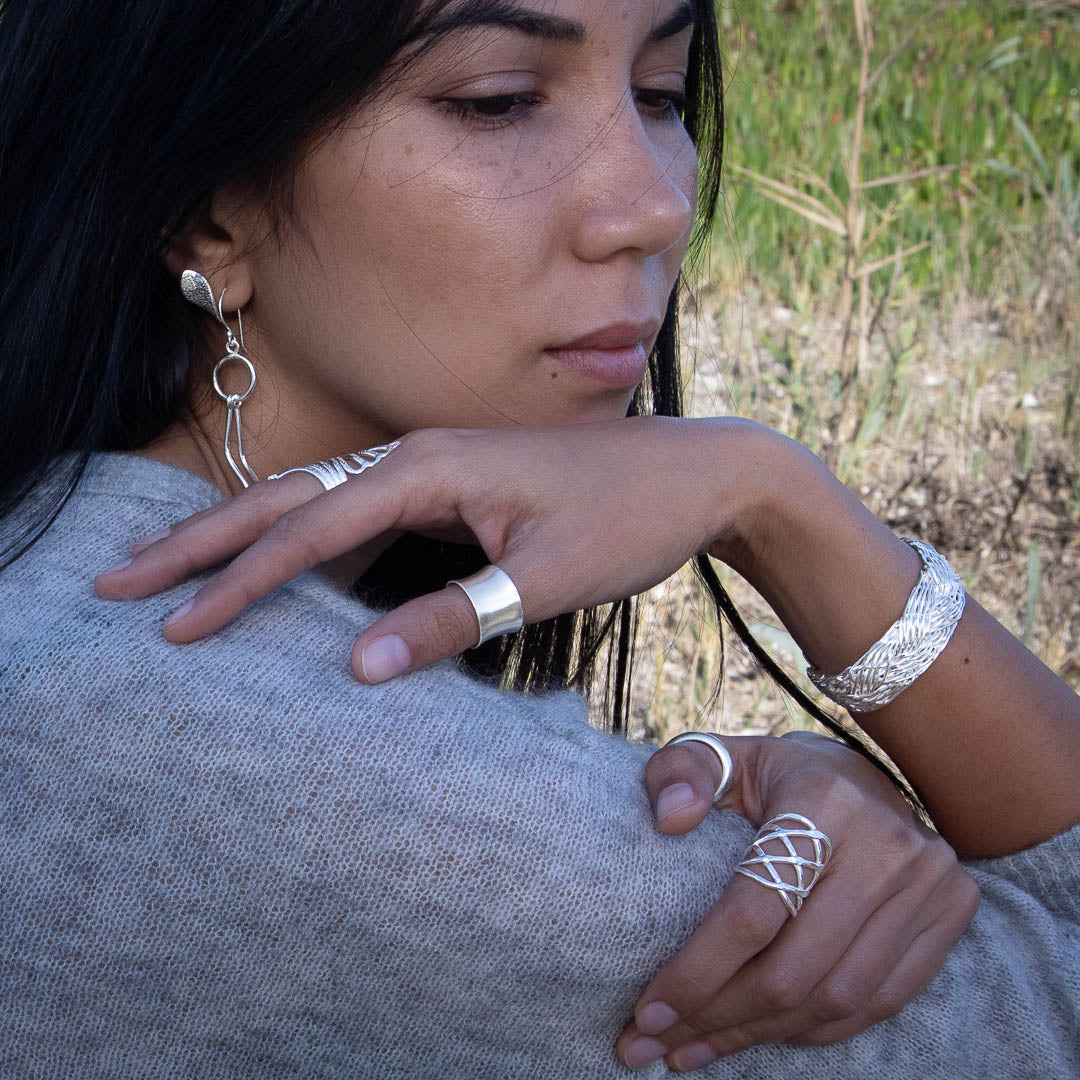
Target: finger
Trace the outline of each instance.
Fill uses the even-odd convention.
[[[739,969],[728,982],[719,985],[705,1004],[663,1034],[672,1049],[711,1031],[760,1022],[768,1023],[804,1007],[819,1008],[821,1013],[807,1021],[815,1023],[834,1018],[832,1011],[848,1009],[853,998],[856,1008],[885,977],[925,923],[917,921],[925,898],[923,890],[914,890],[897,903],[882,903],[888,898],[876,879],[865,881],[862,893],[854,891],[858,884],[842,877],[821,879],[796,919],[787,919],[766,950]],[[743,877],[731,883],[757,892],[746,901],[776,907],[787,916],[779,896],[765,895],[764,886]],[[846,956],[852,962],[835,975]],[[791,1033],[789,1028],[773,1039]]]
[[[131,555],[136,555],[158,541],[180,534],[186,529],[220,510],[223,504],[218,503],[194,513],[169,526],[136,540],[131,546]]]
[[[184,644],[216,631],[249,606],[312,567],[328,561],[394,528],[399,518],[404,485],[376,481],[366,483],[363,501],[356,500],[345,485],[306,501],[278,516],[264,511],[256,514],[261,521],[272,518],[260,537],[259,527],[244,518],[238,523],[244,534],[239,545],[230,543],[217,525],[202,545],[189,538],[175,548],[178,563],[203,562],[210,547],[216,552],[228,547],[244,547],[232,562],[207,582],[189,602],[167,619],[164,630],[167,640]],[[157,548],[169,545],[166,540],[145,551],[140,559],[152,559]]]
[[[785,1038],[817,1044],[838,1041],[896,1014],[923,990],[941,968],[947,955],[973,919],[981,901],[978,887],[968,874],[957,865],[940,879],[935,896],[924,902],[928,909],[931,902],[940,915],[928,920],[874,991],[865,995],[853,1015],[828,1019]],[[898,901],[893,902],[902,917],[911,907]],[[867,962],[853,951],[852,961],[856,965]]]
[[[912,923],[912,915],[923,911],[924,896],[912,898],[895,897],[856,930],[855,938],[836,963],[822,972],[819,954],[831,958],[837,955],[831,948],[823,954],[792,949],[786,933],[795,927],[789,925],[758,960],[750,963],[701,1011],[663,1034],[664,1041],[677,1053],[673,1060],[682,1061],[677,1051],[707,1035],[718,1056],[760,1043],[780,1041],[797,1032],[828,1023],[845,1021],[863,1011],[868,1000],[900,963],[925,925],[921,920]],[[813,928],[804,925],[797,928],[814,940]],[[836,929],[835,917],[824,925]],[[815,891],[813,900],[825,899]]]
[[[781,737],[794,742],[801,742],[819,749],[822,743],[838,743],[835,738],[820,732],[798,729],[794,729],[784,733]]]
[[[402,605],[380,618],[355,640],[351,657],[351,668],[357,680],[369,684],[380,683],[456,655],[477,644],[480,632],[476,614],[465,592],[457,586],[451,585],[441,591],[417,598]]]
[[[681,1042],[704,1029],[689,1027],[692,1017],[719,993],[741,968],[773,941],[789,919],[788,909],[775,891],[748,877],[736,875],[701,925],[644,991],[635,1010],[635,1021],[645,1034],[674,1035]],[[801,780],[811,788],[805,801],[798,788],[784,793],[800,806],[812,796],[835,807],[840,824],[846,820],[848,803],[864,807],[862,800],[852,800],[848,787],[833,776],[823,785],[812,772]],[[885,897],[881,886],[875,878],[858,898],[862,906],[853,907],[849,896],[841,908],[852,920],[851,936]],[[824,971],[833,965],[851,940],[850,936],[825,951]],[[831,813],[822,820],[826,834],[841,840],[845,830],[834,826]],[[755,769],[740,767],[735,792]],[[825,941],[832,941],[836,928],[830,924],[826,929]],[[799,986],[783,986],[776,993],[796,992]],[[687,1025],[672,1033],[668,1031],[678,1020]],[[769,803],[764,807],[769,814],[780,812]],[[730,740],[725,744],[741,750],[738,740]],[[817,884],[819,891],[828,879],[827,872]],[[810,974],[800,973],[810,987]],[[808,957],[810,949],[795,950]]]
[[[130,562],[103,572],[95,580],[95,590],[106,599],[134,599],[161,591],[234,555],[257,540],[278,516],[314,497],[311,488],[312,478],[295,477],[288,480],[259,484],[238,496],[227,499],[178,523],[164,535],[154,534],[136,542]]]
[[[927,987],[940,968],[943,942],[948,942],[946,949],[957,940],[950,926],[934,924],[916,939],[892,972],[868,998],[863,1008],[850,1017],[825,1023],[788,1036],[784,1041],[802,1045],[825,1045],[844,1040],[874,1024],[893,1017]]]
[[[663,747],[650,757],[645,768],[645,784],[661,831],[670,834],[687,833],[703,821],[713,805],[715,791],[722,780],[723,770],[716,753],[701,743],[686,742]],[[732,751],[733,765],[738,768],[737,751]]]
[[[762,903],[762,887],[746,878],[736,877],[730,882],[721,899],[708,913],[700,926],[646,988],[635,1009],[635,1028],[646,1036],[661,1035],[668,1049],[697,1034],[683,1018],[693,1017],[746,962],[767,947],[787,921],[788,914],[778,897],[774,903]],[[633,1030],[629,1027],[617,1043],[617,1050],[632,1055]],[[679,1042],[672,1042],[668,1034],[674,1034]]]
[[[801,1031],[837,1024],[850,1035],[871,1023],[867,1005],[883,985],[891,985],[887,999],[897,1010],[910,999],[896,1000],[905,984],[890,984],[894,972],[903,968],[915,944],[932,965],[931,977],[972,918],[978,905],[978,889],[951,856],[938,855],[946,846],[939,843],[919,862],[926,872],[912,876],[909,885],[893,893],[855,932],[852,942],[835,965],[818,979],[819,964],[801,965],[805,955],[792,945],[797,924],[791,922],[762,956],[749,964],[702,1010],[686,1024],[692,1034],[684,1040],[678,1026],[663,1033],[664,1041],[674,1049],[708,1035],[714,1047],[727,1054],[756,1043],[777,1042]],[[824,907],[848,891],[835,878],[832,893],[816,889],[799,916],[798,932],[812,943],[822,931],[842,925]],[[802,921],[812,902],[825,921],[820,926]]]

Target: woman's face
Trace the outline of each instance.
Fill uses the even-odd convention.
[[[330,138],[317,144],[296,177],[295,216],[279,244],[251,255],[252,302],[245,315],[264,402],[273,399],[273,424],[259,423],[255,449],[273,432],[275,467],[368,446],[419,427],[565,424],[623,416],[644,371],[686,248],[695,207],[697,159],[679,115],[694,8],[683,0],[524,0],[471,6],[479,22],[441,35],[436,45]]]

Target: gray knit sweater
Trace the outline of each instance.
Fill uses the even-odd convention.
[[[176,648],[159,633],[163,619],[194,590],[191,583],[141,603],[105,603],[90,588],[93,574],[124,556],[131,541],[209,504],[217,492],[186,472],[133,456],[103,454],[45,539],[0,577],[0,1076],[6,1078],[514,1078],[630,1077],[613,1056],[614,1041],[643,986],[717,899],[752,834],[745,820],[720,812],[685,838],[658,834],[641,782],[648,749],[590,729],[580,699],[567,694],[536,698],[500,693],[465,677],[448,664],[375,688],[355,683],[345,666],[351,642],[373,613],[313,572],[262,601],[211,640]],[[928,990],[895,1019],[832,1048],[760,1047],[701,1071],[706,1078],[1080,1077],[1080,827],[1028,852],[971,868],[985,896],[980,912]],[[637,1075],[667,1075],[661,1062]]]

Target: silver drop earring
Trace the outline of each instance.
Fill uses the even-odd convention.
[[[224,444],[224,457],[245,489],[259,480],[245,457],[240,409],[256,385],[256,373],[251,362],[242,352],[244,346],[241,314],[237,311],[239,341],[234,335],[223,314],[224,288],[216,304],[208,280],[197,271],[185,270],[181,276],[181,289],[185,299],[209,313],[227,330],[226,353],[215,365],[212,376],[213,388],[227,406],[227,419]],[[239,361],[247,370],[249,381],[247,388],[240,394],[227,394],[220,385],[219,377],[222,367],[233,361]],[[235,427],[237,453],[244,472],[238,466],[231,450],[232,434]]]

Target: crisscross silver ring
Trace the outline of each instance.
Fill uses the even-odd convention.
[[[805,816],[792,813],[783,813],[767,821],[759,830],[737,872],[779,892],[781,899],[793,917],[798,913],[804,900],[821,877],[832,851],[830,839]]]

